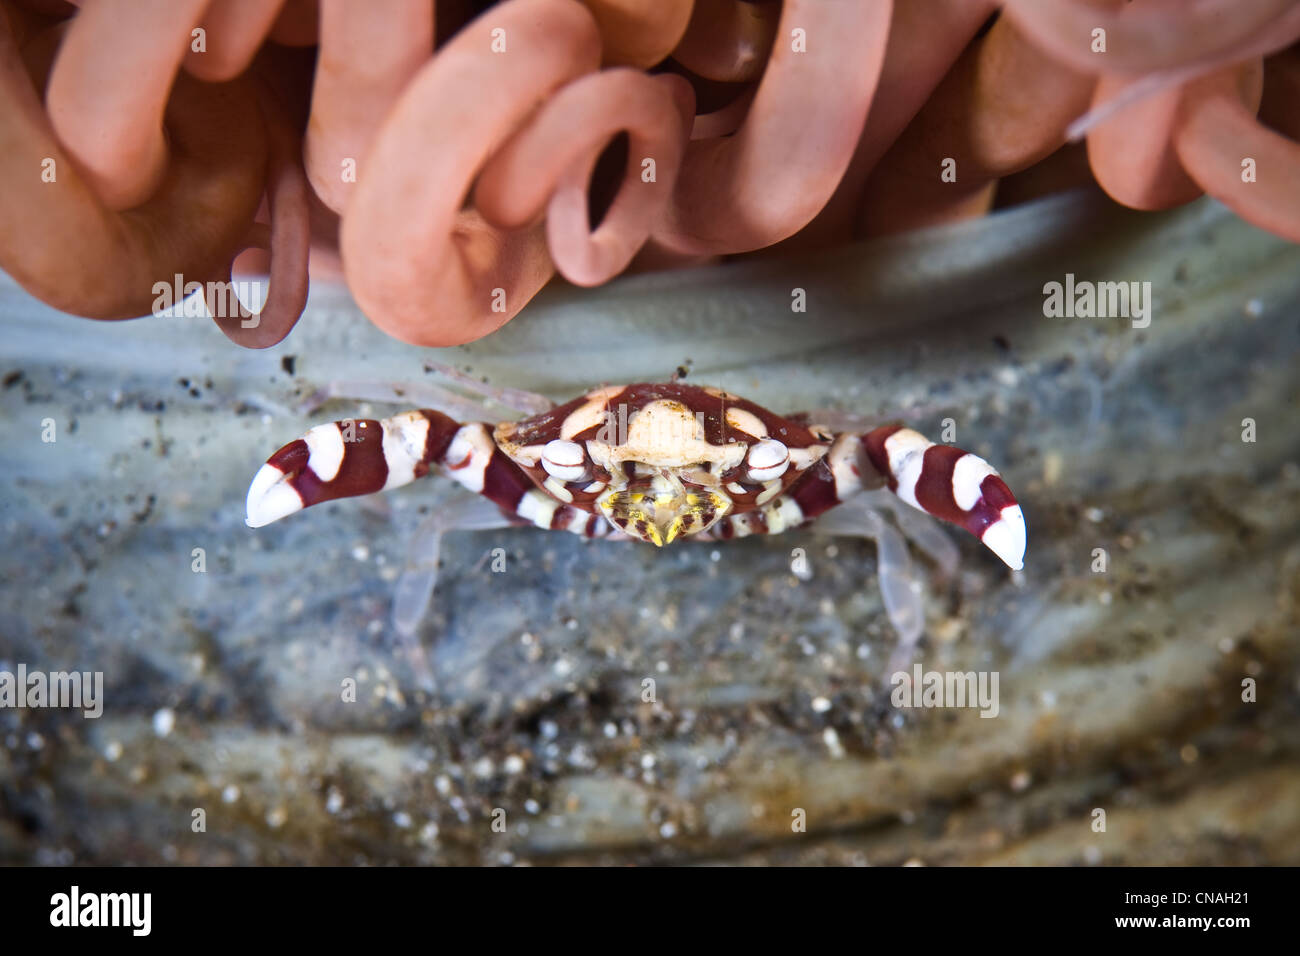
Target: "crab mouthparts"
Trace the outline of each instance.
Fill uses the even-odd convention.
[[[661,547],[672,542],[679,537],[704,531],[730,510],[732,502],[722,494],[702,488],[687,488],[672,475],[661,474],[624,488],[609,490],[597,500],[598,507],[612,525],[629,535]]]

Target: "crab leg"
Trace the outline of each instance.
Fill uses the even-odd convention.
[[[310,415],[331,399],[345,399],[355,402],[359,401],[378,402],[408,407],[415,404],[436,410],[463,421],[493,421],[500,413],[483,400],[459,394],[433,382],[412,382],[397,384],[386,382],[358,380],[330,381],[319,388],[297,405],[296,410],[300,415]]]
[[[490,425],[476,422],[462,425],[438,411],[422,408],[384,419],[343,420],[311,428],[303,437],[282,447],[259,469],[249,489],[246,504],[248,527],[261,527],[304,508],[338,498],[360,496],[406,485],[437,467],[463,487],[490,500],[511,518],[546,529],[563,530],[589,537],[615,537],[605,520],[557,499],[537,488],[529,477],[495,445]]]
[[[451,365],[429,359],[423,363],[426,371],[438,374],[458,384],[462,387],[478,396],[482,400],[493,402],[527,416],[539,414],[554,408],[554,403],[544,396],[536,393],[517,389],[489,385],[458,369]]]
[[[975,535],[1011,569],[1022,570],[1026,541],[1024,518],[1016,499],[997,471],[981,458],[950,445],[934,444],[914,430],[890,424],[861,435],[839,435],[828,454],[809,470],[808,475],[790,489],[789,496],[799,508],[803,519],[808,521],[865,489],[883,482],[898,499],[916,509],[960,527]]]
[[[883,602],[890,619],[902,642],[910,648],[918,642],[924,627],[924,611],[920,590],[912,585],[916,580],[906,540],[901,532],[890,525],[871,504],[859,497],[824,514],[814,527],[817,532],[833,535],[849,535],[874,540],[877,546],[879,579]]]
[[[383,420],[365,419],[340,421],[313,427],[301,438],[282,447],[259,469],[247,493],[247,525],[256,528],[315,504],[344,497],[364,495],[404,485],[427,473],[433,464],[442,463],[457,452],[457,439],[465,429],[441,412],[424,409],[405,413]],[[466,442],[460,441],[460,451],[464,454]]]
[[[935,444],[913,430],[892,424],[862,435],[862,444],[867,457],[898,498],[918,509],[963,528],[977,537],[1013,570],[1022,570],[1026,545],[1026,532],[1022,510],[1011,491],[997,471],[980,457],[950,445]]]
[[[438,579],[441,542],[445,533],[455,531],[488,530],[509,527],[513,523],[493,502],[460,492],[421,523],[411,538],[405,567],[398,581],[393,602],[393,621],[396,634],[409,646],[418,670],[425,676],[429,672],[419,642],[410,640],[429,607],[433,591]]]

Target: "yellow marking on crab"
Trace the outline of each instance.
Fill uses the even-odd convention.
[[[624,490],[610,493],[597,500],[598,507],[614,525],[627,533],[660,547],[671,543],[679,537],[704,531],[731,509],[732,503],[727,497],[707,490],[683,492],[679,484],[663,480],[653,492]]]
[[[664,543],[655,519],[656,501],[644,492],[621,491],[607,495],[598,500],[599,507],[614,524],[629,534],[649,541],[659,547]],[[642,504],[650,498],[649,508]],[[641,531],[643,525],[645,530]]]
[[[705,530],[732,508],[730,500],[711,491],[686,493],[683,504],[677,504],[677,515],[672,521],[665,536],[665,543],[670,543],[683,533],[692,534]],[[711,520],[705,517],[712,512]],[[698,523],[697,527],[690,526]]]

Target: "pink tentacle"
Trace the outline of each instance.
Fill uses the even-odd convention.
[[[199,79],[211,82],[224,82],[234,78],[248,68],[284,5],[285,0],[221,0],[207,8],[200,23],[205,35],[205,50],[194,50],[190,42],[183,63],[187,72]]]
[[[1142,74],[1198,63],[1209,66],[1251,55],[1241,50],[1278,20],[1294,13],[1294,0],[1146,0],[1133,6],[1109,0],[1105,5],[1069,0],[1007,0],[1004,13],[1031,39],[1058,60],[1082,71]],[[1105,30],[1106,52],[1093,52],[1093,30]]]
[[[814,0],[791,0],[784,7],[771,58],[743,126],[731,138],[691,141],[664,225],[655,235],[666,245],[684,252],[725,254],[753,250],[784,239],[806,225],[828,201],[850,162],[881,72],[892,8],[891,0],[873,0],[859,4],[830,4]]]
[[[161,125],[172,84],[189,44],[191,29],[200,19],[210,0],[142,0],[132,5],[132,16],[124,16],[121,7],[110,0],[86,0],[61,45],[49,80],[46,101],[53,128],[104,203],[111,209],[128,209],[141,204],[156,192],[164,177],[168,156]],[[120,67],[130,62],[129,71]]]
[[[1065,144],[1065,127],[1086,107],[1095,79],[1057,64],[1023,38],[1012,21],[1000,18],[987,33],[967,50],[931,96],[918,116],[884,157],[869,180],[857,230],[859,235],[881,235],[980,215],[989,209],[996,180],[1035,164]]]
[[[1205,191],[1237,212],[1242,218],[1294,242],[1300,242],[1300,144],[1262,126],[1240,92],[1223,83],[1200,81],[1187,90],[1182,106],[1182,121],[1173,145],[1184,168]],[[1250,160],[1249,177],[1243,164]]]
[[[264,230],[255,230],[250,244],[269,250],[269,286],[263,309],[253,318],[213,314],[214,321],[226,336],[241,346],[258,349],[271,347],[282,341],[296,325],[306,305],[309,284],[308,265],[311,236],[309,190],[300,155],[300,144],[290,120],[273,89],[262,82],[260,103],[269,134],[270,148],[267,179],[266,202],[270,221],[269,236]]]
[[[1071,141],[1078,141],[1097,126],[1123,111],[1144,100],[1183,86],[1216,70],[1270,54],[1290,45],[1300,37],[1300,6],[1296,6],[1250,38],[1215,56],[1198,59],[1189,63],[1136,76],[1124,76],[1120,82],[1107,86],[1107,96],[1095,99],[1091,109],[1072,123],[1067,134]]]
[[[808,226],[776,248],[785,251],[814,248],[855,238],[866,182],[873,169],[915,116],[967,46],[980,27],[997,8],[998,0],[910,0],[894,5],[890,24],[889,39],[878,87],[850,164],[827,204]],[[933,24],[944,23],[944,30],[936,32]]]
[[[668,201],[677,175],[694,106],[694,94],[686,80],[673,75],[650,77],[630,69],[614,69],[575,80],[542,106],[536,116],[491,159],[481,175],[475,193],[476,206],[490,223],[506,228],[520,228],[533,222],[546,207],[549,250],[559,270],[568,280],[581,285],[598,285],[622,271],[645,242],[654,223]],[[628,165],[615,200],[594,232],[588,227],[588,186],[596,163],[608,139],[622,129],[629,133]]]
[[[560,0],[507,0],[464,28],[415,76],[382,125],[342,221],[341,246],[348,282],[360,306],[377,325],[403,341],[428,346],[453,345],[478,339],[513,317],[543,285],[553,271],[540,228],[510,234],[493,227],[473,210],[461,211],[462,201],[484,161],[532,111],[538,99],[599,65],[600,47],[596,25],[583,6]]]
[[[623,65],[644,69],[656,65],[666,58],[682,37],[692,16],[693,0],[581,0],[595,18],[602,39],[603,63],[607,65]]]
[[[1185,171],[1175,148],[1186,92],[1184,87],[1164,91],[1137,103],[1094,128],[1088,136],[1089,160],[1098,183],[1117,201],[1134,208],[1152,210],[1172,207],[1201,196],[1203,187]],[[1197,81],[1197,86],[1212,85],[1237,87],[1239,70],[1223,70]],[[1094,102],[1113,95],[1122,81],[1103,76],[1094,97]],[[1251,71],[1251,90],[1245,93],[1257,105],[1261,94],[1259,69],[1257,64]]]
[[[63,311],[99,319],[131,318],[149,313],[156,302],[155,284],[179,274],[198,282],[224,279],[231,258],[247,234],[261,195],[267,152],[266,137],[250,86],[244,80],[214,88],[180,75],[163,114],[171,156],[158,190],[143,204],[124,213],[110,210],[55,136],[31,78],[44,79],[62,24],[34,36],[21,52],[7,16],[0,19],[0,179],[15,186],[0,191],[0,265],[34,296]],[[53,173],[51,181],[41,182],[43,169]]]
[[[432,57],[434,22],[432,3],[407,0],[372,0],[364,5],[351,0],[321,0],[320,44],[304,153],[307,174],[316,193],[329,208],[341,214],[355,186],[358,163],[362,163],[382,121],[413,76]],[[376,58],[374,51],[385,50],[385,56]]]

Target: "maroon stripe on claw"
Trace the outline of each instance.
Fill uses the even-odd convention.
[[[836,484],[833,473],[825,456],[814,464],[787,490],[786,495],[794,500],[799,506],[805,519],[812,519],[833,507],[841,503],[836,492]]]
[[[418,411],[428,420],[429,425],[420,464],[415,468],[417,478],[426,474],[431,464],[443,461],[447,449],[460,427],[459,423],[437,410],[421,409]]]
[[[504,509],[512,513],[517,512],[519,503],[526,491],[534,486],[532,480],[510,459],[498,449],[494,449],[484,472],[484,484],[482,494]]]
[[[933,445],[924,452],[923,462],[915,490],[915,498],[925,511],[943,520],[965,527],[968,515],[957,506],[953,489],[953,475],[956,462],[967,453],[951,445]]]
[[[1003,508],[1018,504],[1014,496],[1001,476],[987,475],[980,484],[981,497],[969,511],[962,511],[957,505],[953,489],[953,475],[956,462],[968,453],[960,449],[944,445],[936,445],[926,450],[916,490],[916,499],[929,514],[957,525],[978,537],[982,536],[987,527],[1000,519]]]
[[[1001,477],[994,475],[987,475],[980,485],[983,504],[1000,513],[1003,508],[1018,504],[1012,492]]]
[[[961,524],[967,530],[981,538],[987,527],[1000,519],[1003,508],[1018,504],[1010,489],[1000,477],[993,475],[985,476],[980,486],[981,497]]]
[[[900,430],[903,426],[895,424],[877,428],[862,436],[861,442],[868,459],[879,474],[887,483],[890,490],[897,491],[897,480],[890,467],[889,458],[885,446],[887,439]]]
[[[308,466],[310,451],[305,441],[300,439],[284,446],[267,461],[286,475],[286,481],[299,495],[305,507],[329,500],[371,494],[383,488],[388,476],[388,468],[383,451],[383,428],[376,420],[358,420],[349,424],[334,423],[344,433],[344,455],[336,476],[328,482],[322,481]],[[346,440],[350,433],[353,440]]]
[[[266,462],[277,468],[291,480],[306,468],[310,453],[305,440],[299,439],[285,445],[277,451]]]

